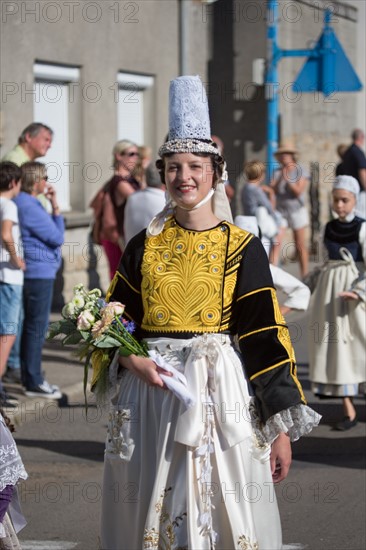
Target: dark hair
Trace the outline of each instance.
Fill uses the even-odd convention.
[[[351,139],[354,141],[356,141],[363,138],[364,136],[364,132],[360,129],[356,129],[352,131],[351,135]]]
[[[12,181],[18,182],[21,178],[21,170],[15,163],[8,161],[4,161],[0,163],[0,191],[6,191],[10,189],[10,185]]]
[[[34,122],[34,123],[29,124],[22,132],[18,139],[18,144],[21,144],[26,142],[26,135],[29,134],[31,138],[32,137],[36,137],[42,129],[46,130],[47,131],[51,134],[52,137],[53,133],[53,130],[45,124],[41,123]]]
[[[216,188],[217,183],[221,178],[223,173],[224,167],[224,161],[222,156],[209,153],[204,153],[199,152],[195,153],[191,153],[196,156],[205,158],[209,157],[211,160],[212,166],[214,170],[213,187]],[[162,183],[165,184],[165,158],[168,158],[174,155],[176,153],[169,153],[164,155],[162,159],[158,159],[156,162],[156,167],[159,172]]]
[[[10,432],[14,432],[15,430],[14,426],[10,419],[5,412],[1,406],[0,407],[0,413],[3,417],[6,425],[8,428]]]
[[[147,187],[156,188],[161,188],[162,182],[161,183],[160,173],[153,162],[151,162],[147,167],[145,171],[145,173],[146,183]]]

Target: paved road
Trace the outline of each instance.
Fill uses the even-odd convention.
[[[47,346],[44,350],[45,366],[50,376],[64,388],[65,396],[59,405],[48,401],[43,408],[35,401],[23,401],[17,415],[18,424],[16,438],[30,477],[28,481],[21,484],[20,493],[24,512],[28,520],[28,526],[21,532],[22,550],[93,550],[99,548],[97,543],[101,490],[103,448],[106,420],[106,413],[91,407],[86,419],[81,388],[82,369],[70,355],[56,346]],[[310,402],[323,416],[323,422],[319,428],[293,445],[294,460],[290,474],[286,481],[276,487],[283,524],[284,540],[287,544],[296,543],[311,550],[362,550],[366,547],[365,526],[365,409],[363,400],[356,401],[361,421],[353,430],[343,433],[333,431],[330,426],[342,415],[340,403],[336,400],[320,401],[312,397],[308,390],[307,371],[307,329],[304,315],[291,313],[288,319],[299,363],[299,374]]]

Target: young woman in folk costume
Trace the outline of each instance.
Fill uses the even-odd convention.
[[[285,478],[291,462],[290,439],[295,440],[319,422],[319,416],[308,408],[296,372],[295,360],[286,325],[279,309],[264,249],[256,237],[230,223],[231,216],[222,182],[224,163],[215,143],[211,141],[206,95],[199,77],[179,77],[170,83],[170,139],[158,150],[161,160],[157,163],[170,198],[163,212],[153,219],[148,228],[130,240],[109,291],[109,299],[126,303],[125,315],[136,322],[139,336],[148,343],[152,359],[133,356],[118,359],[121,369],[110,365],[111,405],[105,458],[101,537],[101,548],[111,550],[154,548],[194,549],[261,548],[277,550],[282,546],[281,527],[272,484]],[[238,338],[239,351],[234,347],[233,336]]]
[[[309,323],[309,355],[310,377],[313,393],[321,397],[341,397],[343,406],[343,418],[333,428],[342,431],[349,430],[357,424],[357,414],[353,402],[355,396],[366,393],[365,353],[366,331],[366,221],[355,214],[356,205],[359,194],[359,183],[353,176],[341,175],[335,178],[332,193],[332,206],[336,217],[325,225],[324,244],[328,258],[320,273],[310,306]]]

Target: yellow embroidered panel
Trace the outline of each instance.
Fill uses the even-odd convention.
[[[147,331],[182,332],[191,332],[195,333],[223,331],[229,328],[238,270],[244,249],[254,235],[225,222],[213,229],[198,232],[187,230],[177,225],[174,219],[170,218],[166,223],[163,232],[157,236],[146,239],[144,255],[142,263],[142,294],[144,313],[142,328]]]

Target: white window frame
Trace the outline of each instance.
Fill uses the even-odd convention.
[[[34,63],[34,76],[35,88],[37,92],[37,84],[41,88],[42,84],[58,84],[65,95],[64,102],[64,113],[62,119],[63,132],[58,132],[54,127],[52,117],[49,119],[36,120],[40,117],[35,117],[36,122],[40,122],[45,124],[55,131],[53,143],[56,148],[62,151],[62,158],[56,157],[51,147],[46,155],[38,160],[49,165],[49,170],[50,182],[56,187],[60,205],[62,211],[71,211],[70,198],[70,161],[69,117],[68,109],[69,107],[69,84],[80,82],[80,69],[76,67],[70,67],[58,65]],[[37,101],[37,93],[35,93],[35,100]]]
[[[145,145],[144,122],[144,92],[148,89],[153,87],[155,80],[153,76],[121,72],[117,72],[118,93],[117,132],[117,139],[130,139],[138,145]],[[140,112],[133,112],[133,117],[135,120],[135,126],[134,131],[130,133],[124,130],[122,132],[123,124],[123,118],[125,114],[120,106],[127,104],[128,102],[133,110],[141,103]],[[127,91],[127,97],[125,93]]]

